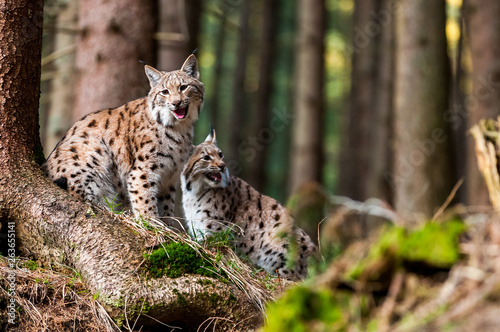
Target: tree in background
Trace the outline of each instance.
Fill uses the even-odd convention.
[[[390,122],[392,111],[394,59],[394,14],[391,10],[389,0],[355,0],[353,19],[353,37],[350,106],[341,149],[339,193],[357,200],[365,200],[371,197],[375,197],[390,201],[391,197],[386,175],[390,170],[391,157],[389,141],[392,133]]]
[[[394,113],[394,167],[391,179],[394,192],[394,204],[397,211],[402,213],[417,212],[432,215],[435,208],[442,204],[451,190],[453,171],[449,156],[449,143],[447,127],[443,117],[448,105],[449,75],[449,68],[445,30],[446,15],[445,10],[445,1],[427,0],[421,1],[405,0],[400,2],[396,17],[396,55]]]
[[[153,63],[154,46],[153,39],[155,17],[153,15],[153,0],[140,1],[130,0],[88,0],[80,2],[79,13],[79,27],[80,33],[77,46],[76,63],[78,74],[78,80],[73,115],[74,121],[95,110],[111,107],[116,107],[126,102],[146,95],[148,86],[143,66],[137,61],[141,60],[147,63]]]
[[[144,8],[152,5],[148,2],[141,4],[141,10],[132,6],[110,7],[113,1],[102,2],[105,9],[91,14],[96,17],[95,24],[79,10],[87,24],[81,22],[78,52],[80,82],[77,88],[75,107],[67,106],[61,96],[70,90],[71,83],[58,75],[52,83],[50,100],[61,100],[50,105],[50,114],[53,108],[77,112],[86,106],[90,111],[119,104],[146,93],[147,88],[142,67],[136,60],[145,60],[163,70],[175,69],[182,60],[200,44],[198,53],[203,79],[207,88],[206,103],[196,130],[196,142],[205,137],[209,121],[216,128],[227,128],[226,133],[220,135],[219,142],[228,159],[236,159],[238,172],[254,186],[283,201],[287,198],[286,188],[297,188],[296,182],[322,180],[328,191],[361,200],[376,196],[392,204],[392,193],[389,182],[397,152],[393,148],[394,55],[395,15],[401,4],[388,0],[331,1],[317,15],[329,17],[328,22],[312,19],[305,28],[301,21],[317,7],[313,2],[303,5],[281,0],[263,1],[230,1],[220,0],[204,2],[197,0],[161,0],[156,11],[152,15]],[[129,27],[141,33],[158,21],[158,32],[138,37],[125,37]],[[50,118],[41,125],[53,126],[47,130],[59,132],[51,141],[48,153],[63,131]],[[465,128],[454,131],[455,154],[461,156],[458,137],[465,138]],[[155,54],[145,49],[153,47],[156,39],[159,45],[157,63],[151,61]],[[101,2],[93,0],[93,4],[83,3],[89,17],[90,8],[100,8]],[[121,40],[133,51],[125,51],[110,45]],[[121,15],[135,18],[127,21],[126,30],[120,30]],[[55,42],[72,34],[64,34],[57,28]],[[318,39],[314,34],[321,24],[324,35]],[[63,57],[52,62],[58,73]],[[475,28],[473,43],[483,40],[475,34],[484,34]],[[54,54],[71,46],[69,40],[66,46],[56,46]],[[341,113],[345,113],[345,124],[337,124]],[[314,54],[315,59],[304,61],[304,54]],[[352,57],[351,78],[345,77],[351,69],[347,62]],[[321,110],[324,98],[327,104],[325,115]],[[318,43],[326,37],[327,49]],[[44,67],[46,77],[52,77],[48,67]],[[471,154],[471,168],[475,168],[475,157]],[[327,77],[325,89],[321,88],[323,77]],[[143,46],[131,47],[136,40]],[[324,57],[327,65],[320,70]],[[342,130],[342,141],[337,142]],[[351,14],[355,22],[351,26]],[[273,130],[275,123],[279,129]]]
[[[159,41],[157,66],[160,70],[167,71],[178,69],[189,55],[198,47],[198,38],[200,22],[200,17],[203,9],[201,0],[159,0],[159,23],[157,37]]]
[[[73,0],[61,5],[56,20],[53,57],[56,57],[53,62],[55,75],[51,82],[47,113],[45,121],[46,126],[41,128],[43,141],[44,151],[47,156],[54,148],[59,141],[66,133],[73,123],[72,112],[75,94],[75,61],[76,35],[78,20],[78,5],[79,1]]]
[[[263,19],[261,37],[259,71],[259,80],[257,93],[252,113],[252,123],[251,134],[258,137],[260,133],[263,134],[263,129],[269,127],[269,120],[271,112],[271,97],[273,93],[273,83],[272,79],[276,53],[275,47],[277,24],[276,17],[278,6],[278,0],[265,0],[263,10]],[[265,170],[267,158],[268,149],[264,148],[261,152],[257,154],[252,162],[248,166],[247,179],[257,190],[261,191],[264,187],[266,180],[266,174]]]
[[[475,125],[483,118],[496,118],[500,113],[499,109],[500,99],[500,2],[493,0],[467,0],[465,11],[468,36],[472,61],[472,80],[473,86],[471,94],[465,98],[465,105],[468,109],[468,127]],[[490,205],[486,186],[477,166],[477,161],[475,156],[474,143],[472,139],[468,139],[467,160],[467,204],[472,205]],[[453,120],[458,122],[465,121],[466,114],[457,113]]]
[[[290,158],[290,174],[289,187],[292,192],[298,189],[302,184],[312,181],[321,181],[323,157],[323,132],[324,96],[323,88],[324,60],[325,6],[324,0],[309,1],[305,0],[299,0],[297,7],[298,20],[297,33],[297,55],[295,67],[294,88],[294,103],[295,117],[292,132],[292,142]]]
[[[245,96],[245,83],[247,63],[249,49],[248,47],[250,35],[249,37],[250,0],[242,0],[240,4],[239,13],[240,14],[239,23],[238,41],[236,53],[236,63],[234,73],[234,80],[232,98],[231,117],[230,115],[231,125],[228,133],[229,137],[229,148],[226,154],[228,159],[229,160],[239,162],[239,157],[238,148],[242,139],[242,133],[243,117],[246,109]]]

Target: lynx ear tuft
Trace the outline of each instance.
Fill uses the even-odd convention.
[[[158,70],[148,65],[145,65],[145,72],[147,76],[150,83],[151,88],[153,88],[160,82],[162,75],[162,73]]]
[[[216,138],[216,134],[215,131],[211,125],[211,129],[210,133],[205,140],[205,142],[208,142],[213,144],[217,144]]]
[[[198,67],[198,62],[194,54],[191,54],[185,61],[182,67],[181,66],[181,71],[182,71],[188,75],[196,79],[199,79],[200,75]]]

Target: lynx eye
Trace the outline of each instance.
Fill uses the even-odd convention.
[[[210,161],[211,159],[212,158],[208,155],[205,155],[202,159],[206,161]]]
[[[181,91],[183,91],[187,89],[188,87],[189,86],[184,84],[180,86],[179,89]]]
[[[219,158],[223,159],[224,157],[221,151],[218,152]]]
[[[169,90],[167,89],[163,90],[159,93],[164,96],[169,95]]]

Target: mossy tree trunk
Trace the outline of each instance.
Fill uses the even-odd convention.
[[[39,138],[38,115],[38,104],[40,80],[40,60],[43,19],[43,1],[0,0],[0,199],[0,222],[15,221],[17,252],[32,256],[43,263],[57,261],[73,267],[91,292],[99,295],[99,300],[115,319],[123,318],[125,305],[131,310],[142,308],[147,311],[147,315],[161,322],[196,330],[197,325],[210,317],[223,317],[236,323],[248,318],[245,324],[246,328],[259,323],[261,318],[258,312],[245,296],[231,286],[217,281],[209,282],[197,282],[202,277],[186,276],[175,279],[161,278],[147,281],[138,271],[143,261],[144,239],[125,226],[108,213],[94,209],[72,197],[49,181],[41,171],[38,164],[43,157]],[[138,324],[157,324],[143,315]],[[133,319],[134,314],[128,310],[128,318]]]

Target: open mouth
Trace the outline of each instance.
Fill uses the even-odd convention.
[[[183,119],[187,116],[188,110],[187,105],[186,107],[178,108],[174,110],[173,111],[174,115],[179,119]]]
[[[221,182],[222,178],[222,174],[219,172],[211,172],[206,174],[206,177],[212,181],[219,183]]]

